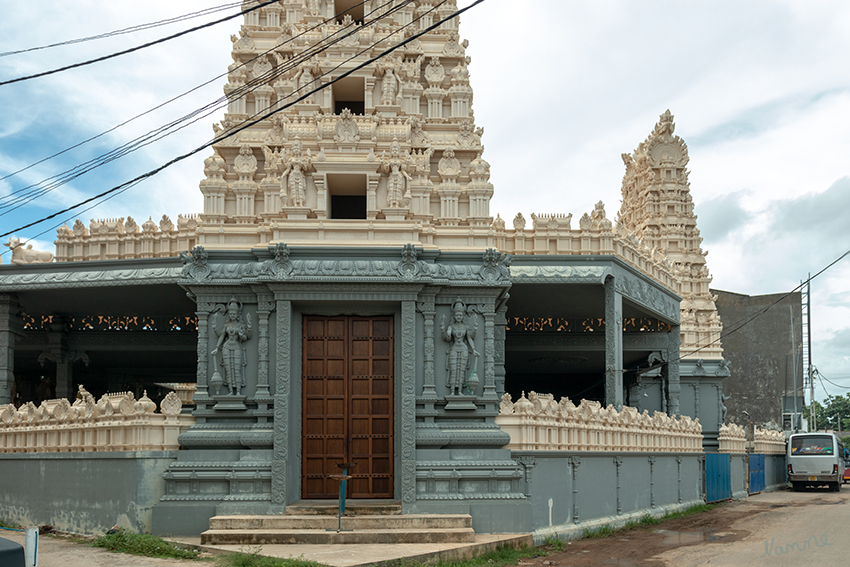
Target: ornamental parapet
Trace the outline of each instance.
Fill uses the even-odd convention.
[[[583,215],[577,228],[572,227],[572,214],[531,214],[532,224],[529,230],[525,219],[520,212],[513,220],[513,230],[506,229],[504,221],[497,219],[493,224],[496,237],[495,244],[504,252],[514,255],[612,255],[620,258],[676,293],[680,293],[680,283],[673,273],[673,266],[665,254],[658,249],[652,249],[634,234],[625,230],[620,224],[615,225],[605,217],[604,205],[601,201],[596,204],[593,213]]]
[[[577,406],[565,397],[556,403],[553,395],[530,392],[526,399],[525,392],[518,401],[512,402],[510,394],[503,395],[496,423],[512,438],[506,448],[516,450],[549,451],[675,452],[702,452],[702,427],[698,419],[692,420],[689,416],[671,417],[660,411],[651,415],[645,410],[641,414],[636,408],[624,407],[618,411],[613,406],[603,407],[599,402],[584,400]]]
[[[163,215],[158,224],[149,219],[139,226],[132,217],[94,220],[87,227],[78,219],[72,228],[65,224],[57,229],[56,250],[56,262],[175,257],[183,251],[191,249],[198,243],[198,215],[184,215],[180,214],[175,225],[167,215]]]
[[[719,447],[718,452],[723,453],[746,453],[746,429],[735,424],[723,424],[720,429],[718,438],[719,442]]]
[[[0,406],[0,453],[110,452],[115,451],[173,451],[179,449],[178,436],[195,423],[195,417],[181,414],[182,402],[176,393],[169,392],[160,405],[158,414],[156,404],[145,395],[136,400],[131,392],[104,395],[97,401],[81,388],[82,395],[72,404],[66,399],[45,400],[37,408],[31,401],[18,408],[13,405]]]
[[[753,452],[764,454],[785,454],[786,450],[786,437],[782,432],[778,431],[755,428],[754,435]]]

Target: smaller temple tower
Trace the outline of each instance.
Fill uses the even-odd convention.
[[[681,297],[681,360],[669,361],[679,365],[680,384],[669,386],[680,390],[674,393],[681,397],[681,412],[701,419],[705,439],[704,446],[707,451],[717,450],[720,426],[726,421],[726,410],[722,379],[730,375],[729,364],[724,360],[720,338],[722,326],[715,303],[716,297],[710,291],[711,278],[706,261],[690,191],[687,166],[689,159],[687,145],[679,136],[674,135],[675,126],[672,113],[668,110],[661,115],[654,129],[632,154],[622,154],[626,169],[622,185],[622,203],[618,218],[618,230],[635,233],[654,258],[656,254],[665,255],[672,264],[672,273],[678,284]]]
[[[701,248],[702,239],[698,228],[689,186],[687,165],[689,160],[687,145],[680,137],[673,134],[675,127],[672,113],[668,109],[660,118],[653,131],[633,153],[622,155],[626,168],[622,186],[622,206],[617,220],[627,231],[635,233],[651,251],[663,252],[673,264],[673,273],[680,284],[680,292],[683,297],[681,316],[681,349],[683,358],[704,359],[722,359],[722,348],[719,338],[722,327],[709,286],[712,281],[705,258],[708,253]]]

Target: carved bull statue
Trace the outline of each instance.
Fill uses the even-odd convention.
[[[9,242],[3,244],[12,251],[11,264],[19,265],[37,263],[47,263],[52,262],[54,257],[52,253],[44,251],[34,250],[31,244],[24,248],[21,244],[19,238],[10,238]]]

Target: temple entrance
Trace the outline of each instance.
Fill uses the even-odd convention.
[[[336,464],[345,462],[357,464],[350,472],[353,477],[347,484],[347,498],[393,498],[393,320],[391,316],[369,317],[338,317],[304,316],[303,320],[302,443],[302,499],[338,498],[339,493],[338,482],[328,476],[342,472]]]

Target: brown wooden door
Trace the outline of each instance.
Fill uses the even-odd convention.
[[[350,472],[353,477],[348,483],[347,498],[393,498],[393,390],[392,385],[393,317],[333,317],[305,316],[303,320],[303,394],[302,499],[338,498],[338,483],[327,476],[341,472],[336,465],[343,462],[358,463]]]

